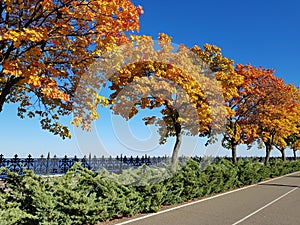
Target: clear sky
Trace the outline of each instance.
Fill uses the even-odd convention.
[[[177,1],[165,0],[132,0],[137,5],[142,5],[145,12],[141,19],[141,34],[151,35],[155,39],[159,33],[165,33],[173,37],[173,43],[178,44],[182,43],[190,47],[196,44],[201,46],[206,43],[214,44],[220,47],[224,56],[234,59],[235,63],[250,64],[275,69],[275,75],[284,79],[286,83],[293,83],[298,86],[300,85],[299,71],[300,59],[300,1],[296,0],[281,1],[277,0],[253,0],[249,1],[231,0],[200,1],[196,0]],[[76,155],[81,156],[89,152],[93,154],[104,153],[115,155],[120,153],[136,155],[145,153],[150,155],[169,154],[174,140],[170,140],[163,148],[157,148],[158,136],[151,132],[144,126],[139,117],[129,123],[129,131],[139,140],[133,148],[142,150],[126,150],[126,141],[133,143],[135,138],[118,135],[118,129],[125,129],[126,123],[118,118],[111,116],[107,109],[102,109],[99,121],[96,123],[92,134],[84,134],[77,130],[72,130],[73,140],[63,140],[41,129],[37,119],[27,120],[22,120],[16,117],[15,105],[6,105],[0,116],[0,134],[1,146],[0,152],[7,157],[11,157],[16,153],[23,157],[30,153],[36,157],[49,152],[53,155]],[[189,154],[193,153],[199,155],[212,149],[204,149],[202,142],[196,138],[192,138],[185,141],[184,148],[189,149]],[[248,152],[243,148],[238,149],[238,155],[264,155],[264,150],[253,149]],[[229,151],[220,149],[219,155],[230,155]],[[278,155],[277,149],[272,154]],[[213,147],[218,150],[218,145]],[[289,150],[287,155],[292,155]]]

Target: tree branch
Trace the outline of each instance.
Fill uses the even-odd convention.
[[[11,77],[6,83],[0,95],[0,112],[2,112],[4,103],[5,103],[6,99],[6,98],[10,93],[12,89],[15,84],[22,79],[24,78],[21,77]]]

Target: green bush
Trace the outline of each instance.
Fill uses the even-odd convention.
[[[163,204],[172,204],[188,200],[197,197],[202,196],[206,194],[206,186],[208,182],[208,176],[200,170],[200,166],[199,162],[197,162],[190,160],[186,166],[185,166],[172,177],[168,179],[160,184],[165,187],[166,192],[164,196]]]
[[[246,160],[240,159],[237,163],[239,180],[241,184],[240,186],[246,185],[250,185],[258,182],[262,180],[266,177],[267,177],[269,173],[266,171],[261,171],[265,169],[263,164],[262,164],[257,161],[252,160],[254,159],[244,159]]]
[[[148,212],[156,212],[158,211],[160,206],[163,204],[165,197],[166,193],[167,195],[166,186],[165,186],[158,183],[156,184],[144,186],[139,186],[135,187],[138,192],[139,192],[141,197],[143,200],[140,204],[141,208],[141,212],[145,213]]]
[[[55,209],[56,205],[55,203],[55,199],[52,193],[52,186],[47,180],[35,175],[34,175],[32,171],[26,171],[24,176],[19,176],[15,173],[12,172],[8,172],[8,177],[5,181],[5,187],[1,188],[1,199],[4,204],[1,204],[0,213],[0,224],[26,224],[30,225],[41,224],[57,224],[66,220],[63,218],[61,213]]]
[[[300,170],[300,161],[283,162],[279,159],[274,159],[266,166],[254,159],[239,159],[236,165],[225,159],[221,159],[216,163],[209,164],[207,160],[203,163],[199,160],[189,160],[186,165],[172,176],[162,181],[150,184],[148,178],[151,172],[141,168],[136,171],[127,171],[128,175],[133,182],[138,182],[133,178],[137,175],[145,175],[144,179],[139,182],[139,186],[124,185],[107,178],[106,174],[93,172],[76,164],[62,177],[43,177],[35,175],[32,171],[25,171],[23,177],[8,171],[4,184],[0,186],[0,224],[7,225],[21,224],[28,225],[54,225],[58,224],[71,225],[90,225],[123,216],[131,216],[138,213],[149,212],[157,212],[162,205],[173,204],[239,187],[256,183],[269,178],[282,175]],[[156,178],[162,177],[161,171],[154,171]]]

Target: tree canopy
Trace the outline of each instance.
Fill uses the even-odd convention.
[[[0,23],[0,113],[6,103],[18,103],[18,114],[21,118],[39,116],[42,128],[64,137],[69,137],[70,133],[67,127],[58,121],[61,116],[69,115],[72,111],[74,94],[81,76],[85,73],[91,64],[105,52],[127,41],[126,31],[139,30],[139,17],[142,13],[142,8],[134,6],[129,0],[92,0],[88,1],[68,0],[5,0],[1,2],[0,9],[1,14]]]
[[[109,68],[126,62],[122,67],[116,68],[114,73],[108,76],[111,83],[110,88],[113,92],[110,96],[109,100],[115,113],[120,115],[127,119],[131,118],[135,115],[142,109],[148,109],[159,108],[162,116],[157,115],[144,117],[145,125],[154,124],[158,126],[161,138],[160,143],[164,143],[169,137],[175,137],[176,139],[173,151],[172,160],[174,165],[177,158],[179,149],[181,142],[182,135],[203,136],[211,136],[215,133],[220,133],[225,121],[226,107],[224,104],[224,99],[237,94],[236,85],[242,83],[242,77],[235,73],[233,65],[233,61],[222,56],[219,47],[206,44],[203,49],[197,46],[190,49],[181,44],[176,50],[171,44],[171,37],[165,34],[160,34],[158,41],[159,48],[155,49],[154,44],[151,37],[144,36],[135,38],[131,46],[127,47],[120,52],[116,52],[115,57],[121,61],[112,60],[114,65],[110,64],[106,65],[102,63],[100,66]],[[135,59],[131,59],[133,55]]]
[[[235,111],[228,119],[227,126],[227,130],[224,134],[224,142],[232,151],[236,151],[235,148],[238,144],[247,144],[250,146],[257,141],[263,142],[266,148],[266,159],[265,163],[267,163],[273,146],[277,146],[282,152],[288,145],[287,140],[290,136],[299,132],[299,89],[292,84],[285,84],[283,80],[274,75],[274,70],[270,69],[259,68],[249,65],[236,65],[236,72],[244,78],[243,84],[238,87],[239,91],[239,95],[229,100],[228,105]]]

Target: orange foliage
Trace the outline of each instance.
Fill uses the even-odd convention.
[[[66,0],[59,1],[49,0],[6,0],[1,2],[0,33],[0,60],[1,64],[0,79],[0,112],[6,102],[20,102],[18,114],[22,118],[27,115],[33,116],[37,114],[42,115],[41,123],[43,128],[65,137],[69,137],[70,133],[66,127],[58,123],[58,115],[62,116],[70,113],[72,99],[79,80],[91,64],[105,52],[110,50],[121,44],[125,43],[128,39],[124,32],[129,31],[139,30],[139,17],[143,12],[140,6],[136,7],[128,0],[94,0],[88,1]]]
[[[240,88],[240,97],[233,99],[237,105],[236,112],[236,116],[240,117],[240,123],[244,128],[242,133],[246,139],[246,143],[249,144],[256,140],[261,140],[266,145],[267,157],[275,144],[281,148],[285,148],[288,144],[286,141],[289,136],[299,132],[299,115],[300,111],[299,96],[299,89],[291,84],[285,84],[283,80],[274,76],[274,71],[269,69],[258,68],[248,65],[237,65],[236,68],[238,74],[244,76],[244,83]]]

